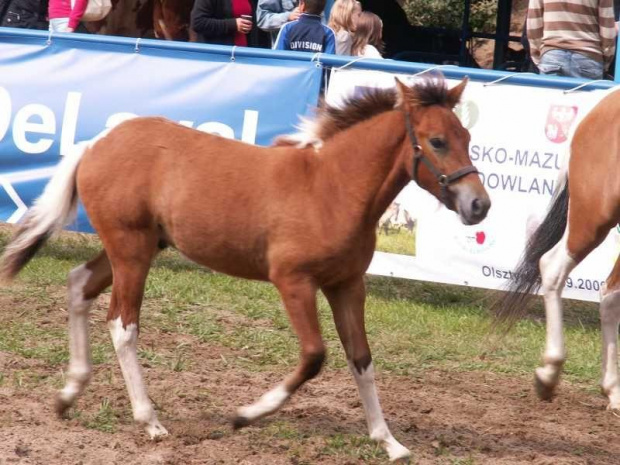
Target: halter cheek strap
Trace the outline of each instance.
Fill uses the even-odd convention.
[[[478,173],[478,171],[473,165],[467,166],[456,171],[449,175],[443,174],[424,153],[416,138],[410,118],[409,113],[405,112],[405,124],[413,149],[412,178],[417,184],[417,173],[420,160],[435,177],[441,189],[441,198],[445,205],[449,201],[448,193],[448,188],[450,184],[471,173]]]

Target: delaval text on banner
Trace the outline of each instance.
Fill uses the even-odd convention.
[[[377,274],[494,289],[504,288],[525,247],[526,240],[544,217],[556,185],[559,173],[568,155],[572,133],[579,122],[608,91],[579,91],[568,93],[558,89],[518,86],[503,83],[488,85],[478,82],[469,82],[461,102],[455,109],[463,125],[471,132],[470,155],[492,200],[488,217],[479,225],[467,226],[435,199],[412,183],[398,196],[383,220],[389,223],[380,225],[377,251],[368,272]],[[597,301],[601,286],[611,269],[620,249],[620,234],[615,228],[604,243],[571,273],[564,293],[566,297]],[[328,102],[338,105],[342,99],[371,87],[393,87],[394,75],[380,71],[338,71],[332,75],[328,92]],[[408,233],[412,246],[409,252],[399,251],[391,237]],[[404,80],[411,80],[410,76],[399,76]],[[458,81],[447,81],[452,87]]]
[[[128,40],[123,43],[98,43],[92,40],[81,40],[79,35],[53,36],[50,45],[46,45],[47,34],[13,35],[10,29],[0,29],[0,221],[16,222],[42,190],[59,159],[78,142],[90,139],[106,129],[134,116],[164,116],[185,126],[254,144],[268,145],[276,135],[291,132],[300,115],[308,114],[317,103],[322,71],[315,63],[282,59],[256,59],[238,54],[232,58],[232,49],[195,46],[191,49],[157,48],[155,40],[149,45]],[[86,218],[81,214],[76,224],[77,230],[90,230]]]

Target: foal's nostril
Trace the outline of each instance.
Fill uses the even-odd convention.
[[[483,202],[479,199],[477,198],[472,201],[471,207],[471,211],[473,215],[479,215],[484,212],[484,207]]]
[[[470,211],[471,219],[475,221],[480,221],[485,218],[490,207],[490,200],[487,198],[481,197],[483,198],[476,198],[471,201],[471,209]]]

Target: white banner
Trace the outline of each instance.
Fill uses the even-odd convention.
[[[608,91],[577,91],[567,93],[561,90],[510,85],[502,82],[494,84],[470,82],[456,111],[465,127],[471,131],[470,155],[492,200],[492,205],[487,219],[477,226],[464,226],[455,214],[444,207],[433,197],[412,182],[401,192],[380,223],[377,250],[368,273],[493,289],[503,288],[525,247],[526,231],[531,231],[545,215],[561,167],[568,153],[570,136],[577,124]],[[598,302],[600,288],[609,273],[620,250],[620,234],[615,227],[604,243],[572,272],[564,292],[565,297]],[[338,105],[345,97],[354,95],[364,87],[390,87],[394,85],[394,74],[372,71],[343,70],[332,73],[327,96],[327,103]],[[411,80],[411,76],[398,76],[405,80]],[[453,86],[458,81],[448,81]]]

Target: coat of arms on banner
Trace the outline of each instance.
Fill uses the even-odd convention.
[[[551,105],[549,109],[545,126],[545,132],[546,136],[551,142],[558,143],[562,143],[566,141],[572,124],[576,118],[578,110],[578,106],[562,105]]]

